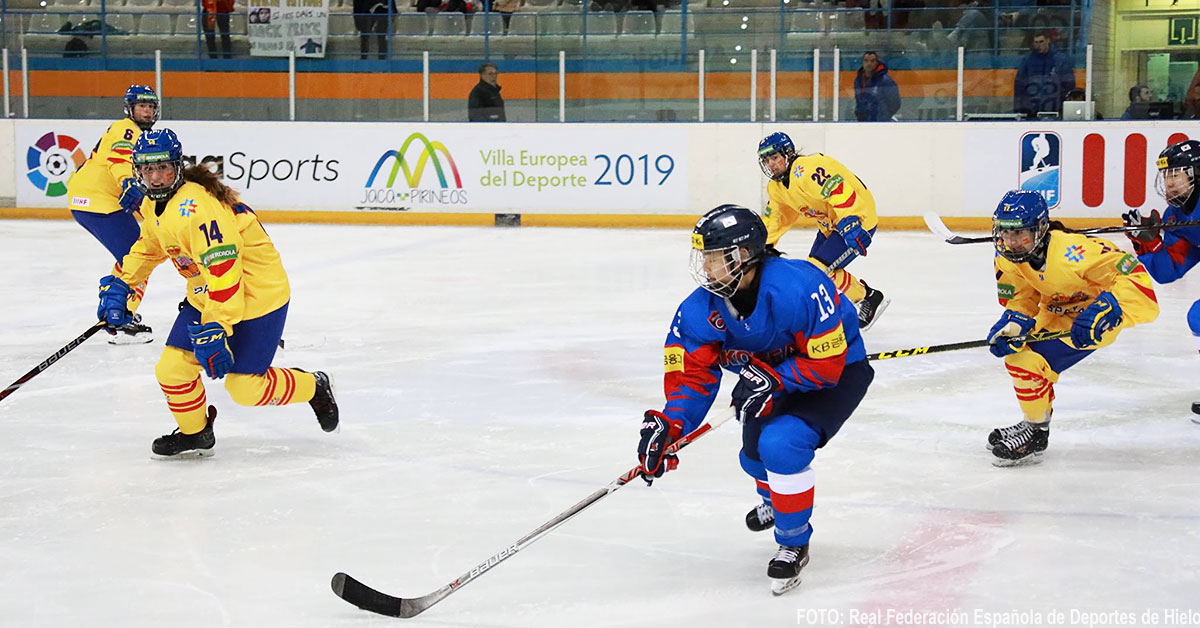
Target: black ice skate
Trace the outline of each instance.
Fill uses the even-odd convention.
[[[858,303],[858,314],[860,330],[865,332],[870,329],[890,303],[891,299],[885,296],[881,291],[871,288],[864,282],[861,283],[866,290],[866,294],[862,300]]]
[[[216,414],[216,408],[210,405],[207,409],[207,421],[204,429],[195,434],[184,434],[178,429],[167,435],[162,436],[154,440],[152,444],[152,452],[155,458],[162,459],[169,459],[191,457],[205,457],[212,456],[214,452],[215,438],[213,427]]]
[[[987,447],[988,451],[992,451],[1003,439],[1017,435],[1029,429],[1030,425],[1027,421],[1022,421],[1012,426],[993,429],[987,439]]]
[[[134,314],[131,322],[123,326],[116,328],[116,335],[110,335],[108,342],[113,345],[124,345],[149,343],[153,341],[152,331],[150,327],[141,323],[141,318],[140,314]]]
[[[1195,416],[1192,417],[1192,421],[1195,423],[1200,424],[1200,402],[1193,402],[1191,409]]]
[[[781,545],[770,562],[768,568],[768,577],[771,578],[772,591],[774,595],[780,595],[794,588],[800,584],[800,573],[802,569],[809,561],[808,545],[797,547],[790,547]]]
[[[772,505],[767,503],[761,503],[747,513],[745,519],[748,529],[755,532],[764,531],[774,527],[775,519],[775,514]]]
[[[330,377],[323,371],[313,372],[316,382],[316,389],[313,397],[309,402],[314,411],[322,429],[326,432],[332,432],[338,429],[339,421],[339,413],[333,391]]]
[[[992,452],[995,457],[993,461],[994,466],[1003,467],[1034,464],[1041,462],[1041,458],[1048,445],[1049,425],[1043,425],[1035,426],[1025,422],[1025,428],[1018,432],[1002,438],[993,448]]]

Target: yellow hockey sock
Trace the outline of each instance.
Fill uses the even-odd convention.
[[[273,406],[307,402],[313,398],[315,391],[315,379],[312,374],[294,369],[270,367],[266,373],[261,375],[241,374],[231,374],[227,376],[225,386],[231,397],[236,403],[246,406]]]

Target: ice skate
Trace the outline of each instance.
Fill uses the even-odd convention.
[[[800,572],[809,560],[808,545],[797,547],[789,547],[781,545],[770,562],[768,568],[768,576],[771,580],[772,593],[777,596],[787,592],[799,585],[801,581]]]
[[[339,423],[339,412],[334,395],[332,381],[328,374],[322,371],[311,372],[316,380],[316,387],[313,398],[309,402],[324,432],[332,432],[338,429]],[[302,369],[295,368],[296,371],[307,372]]]
[[[775,515],[772,504],[767,503],[760,503],[749,511],[745,518],[746,524],[749,530],[757,532],[767,530],[774,527],[775,519]]]
[[[1026,423],[1026,429],[1002,438],[993,448],[992,452],[995,457],[993,461],[994,466],[1003,467],[1039,464],[1048,444],[1049,425],[1036,426]]]
[[[135,313],[131,322],[116,329],[115,335],[110,335],[108,342],[113,345],[145,344],[153,341],[152,331],[150,327],[141,323],[141,316]]]
[[[1012,426],[993,429],[988,436],[986,446],[988,451],[992,451],[1003,439],[1019,434],[1029,429],[1029,423],[1023,420]]]
[[[866,290],[866,294],[862,300],[858,303],[858,314],[860,330],[865,332],[870,329],[890,303],[891,299],[885,296],[881,291],[871,288],[864,282],[861,283]]]
[[[215,439],[213,428],[216,412],[215,407],[210,405],[207,409],[207,420],[204,429],[195,434],[184,434],[178,429],[167,435],[161,436],[153,441],[152,448],[153,457],[159,459],[169,459],[213,456],[214,451]]]
[[[1195,423],[1200,424],[1200,402],[1193,402],[1191,408],[1194,415],[1191,420]]]

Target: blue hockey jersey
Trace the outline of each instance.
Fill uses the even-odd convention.
[[[698,287],[679,307],[666,339],[664,361],[665,416],[682,422],[685,434],[699,426],[711,406],[719,387],[722,368],[737,374],[752,355],[772,366],[782,377],[785,392],[813,391],[836,386],[845,365],[865,359],[865,350],[859,330],[856,310],[848,298],[838,292],[826,274],[808,261],[769,257],[763,261],[756,304],[752,313],[742,321],[730,311],[729,301]]]
[[[1137,257],[1146,267],[1153,279],[1159,283],[1165,284],[1179,279],[1200,261],[1200,227],[1187,227],[1178,229],[1162,230],[1163,245],[1152,252],[1142,254]],[[1193,204],[1192,213],[1186,213],[1180,208],[1169,205],[1162,217],[1163,222],[1179,222],[1200,220],[1200,212],[1196,212]]]

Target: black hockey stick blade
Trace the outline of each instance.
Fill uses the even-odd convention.
[[[339,597],[358,608],[382,615],[399,618],[412,618],[427,608],[417,604],[410,600],[391,596],[378,591],[358,581],[347,574],[340,572],[334,575],[331,582],[332,591]]]

